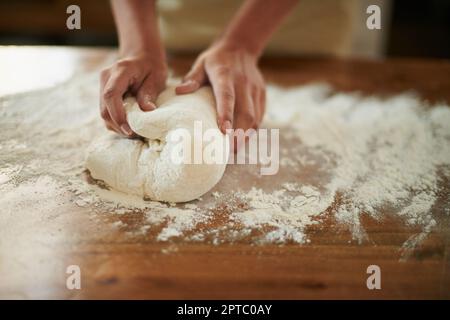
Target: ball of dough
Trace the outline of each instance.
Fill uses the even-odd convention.
[[[219,163],[179,163],[172,161],[171,155],[174,151],[175,145],[169,137],[175,130],[183,129],[192,134],[192,155],[194,151],[194,142],[198,143],[202,137],[194,134],[194,121],[201,121],[203,132],[208,129],[217,131],[216,142],[223,146],[222,153],[228,157],[229,147],[228,138],[219,131],[217,124],[215,102],[211,87],[204,87],[191,94],[175,95],[174,87],[170,87],[161,93],[155,103],[159,106],[156,110],[149,112],[142,111],[133,97],[125,99],[124,104],[127,115],[128,122],[133,131],[144,139],[128,139],[113,133],[108,133],[91,144],[87,151],[86,158],[86,167],[94,179],[101,180],[114,189],[127,193],[137,195],[159,201],[176,202],[186,202],[197,198],[210,190],[222,177],[226,166],[226,160]],[[209,144],[203,142],[203,149]]]

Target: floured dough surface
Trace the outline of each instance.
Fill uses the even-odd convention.
[[[208,164],[203,162],[199,164],[193,163],[188,164],[174,162],[171,157],[176,145],[167,137],[177,129],[186,129],[191,135],[193,149],[195,140],[200,137],[194,135],[194,121],[201,121],[203,131],[210,129],[219,131],[217,124],[214,97],[209,87],[202,88],[195,93],[177,96],[174,91],[174,87],[170,87],[161,93],[156,102],[159,108],[150,112],[142,112],[134,98],[127,98],[124,105],[127,113],[127,119],[132,130],[145,139],[127,139],[113,133],[107,133],[91,144],[87,151],[86,158],[86,166],[93,178],[104,181],[108,186],[123,192],[137,195],[154,200],[172,202],[186,202],[197,198],[210,190],[222,177],[226,166],[225,162]],[[228,152],[229,147],[227,138],[220,133],[220,142],[224,147],[223,152]],[[203,142],[203,149],[208,145]]]

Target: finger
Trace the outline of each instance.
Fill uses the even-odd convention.
[[[219,71],[211,74],[209,78],[212,86],[216,101],[217,106],[218,120],[218,125],[221,131],[225,134],[227,129],[233,129],[233,118],[235,103],[235,92],[230,76],[226,73],[222,73]]]
[[[258,88],[254,88],[252,94],[252,102],[254,107],[255,121],[255,128],[256,130],[261,121],[261,114],[262,112],[260,102],[260,91]]]
[[[259,92],[259,106],[260,114],[259,112],[260,117],[259,120],[259,124],[261,124],[264,118],[264,116],[266,108],[266,93],[265,89],[264,89]]]
[[[100,76],[100,87],[102,93],[104,88],[104,87],[106,83],[110,76],[110,71],[109,69],[105,69],[101,71]]]
[[[102,94],[104,90],[104,88],[110,76],[110,69],[106,69],[101,72],[100,77],[100,92],[101,94],[99,95],[100,99],[99,103],[100,107],[100,114],[108,130],[114,131],[120,134],[121,132],[120,128],[116,127],[112,121],[109,112],[104,103]]]
[[[110,74],[109,69],[106,69],[102,71],[100,75],[100,90],[99,99],[100,113],[103,119],[106,120],[108,117],[109,119],[109,111],[108,113],[107,110],[105,114],[105,107],[106,108],[105,104],[103,100],[103,94],[105,86],[109,78]]]
[[[101,110],[100,113],[102,118],[103,118],[105,125],[109,130],[114,131],[120,134],[122,133],[119,127],[118,127],[113,123],[109,114],[109,112],[105,105],[102,105],[100,109]]]
[[[201,87],[206,81],[206,75],[204,69],[203,63],[198,63],[193,66],[191,70],[184,78],[181,84],[177,86],[175,90],[176,94],[184,94],[191,93],[195,91]]]
[[[157,90],[157,89],[154,83],[149,76],[144,81],[140,88],[138,90],[136,98],[138,103],[140,107],[143,111],[151,111],[157,108],[156,104],[155,104],[157,97],[161,90]]]
[[[235,129],[243,129],[245,132],[249,129],[256,129],[257,125],[256,116],[255,106],[253,98],[253,93],[249,87],[239,86],[241,87],[236,88],[236,108],[234,116]],[[249,138],[247,134],[242,135],[235,135],[234,140],[234,152],[237,152],[245,143]],[[236,133],[240,133],[237,130]]]
[[[236,109],[234,117],[235,128],[240,128],[246,130],[250,128],[256,128],[257,124],[257,118],[253,96],[250,88],[241,86],[236,88]]]
[[[120,128],[120,132],[127,136],[131,136],[133,133],[127,122],[126,117],[125,111],[123,105],[123,96],[127,90],[132,79],[128,71],[124,70],[120,70],[111,76],[108,80],[106,84],[102,95],[104,104],[105,104],[110,116],[112,121],[116,127]]]

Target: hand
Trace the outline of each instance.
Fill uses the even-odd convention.
[[[156,109],[155,101],[159,93],[164,90],[167,76],[167,69],[166,64],[159,59],[152,58],[150,54],[147,53],[143,54],[129,55],[119,60],[110,67],[101,72],[100,103],[100,109],[101,115],[105,122],[106,127],[111,130],[129,137],[135,135],[128,124],[123,104],[123,96],[127,93],[135,96],[140,107],[144,111],[150,111]]]
[[[257,66],[258,57],[241,48],[217,42],[209,49],[200,55],[194,64],[191,70],[184,78],[182,84],[176,88],[176,94],[184,94],[193,92],[208,82],[212,85],[216,101],[218,117],[218,125],[222,132],[226,133],[226,129],[239,128],[246,130],[250,128],[257,128],[262,121],[265,109],[265,85],[263,77]]]

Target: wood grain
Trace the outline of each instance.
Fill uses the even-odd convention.
[[[421,231],[403,225],[391,217],[378,221],[364,217],[363,224],[369,235],[370,242],[362,244],[354,243],[346,230],[337,233],[331,217],[318,227],[311,227],[308,233],[312,242],[304,245],[254,245],[250,243],[215,245],[177,242],[157,243],[145,236],[129,239],[121,229],[111,231],[110,224],[113,218],[103,217],[93,221],[88,212],[81,210],[73,212],[62,206],[59,215],[50,217],[37,217],[30,215],[23,233],[14,234],[17,246],[0,252],[0,297],[4,298],[149,299],[241,299],[349,299],[353,298],[376,299],[410,299],[414,298],[450,299],[450,216],[439,213],[438,228],[429,235],[420,247],[409,253],[407,260],[401,260],[403,242]],[[450,65],[449,61],[405,60],[370,61],[318,58],[278,59],[262,60],[261,66],[267,81],[287,86],[319,81],[329,82],[339,90],[387,95],[413,89],[428,101],[450,101]],[[104,50],[63,48],[73,59],[73,73],[97,68],[112,51]],[[65,288],[65,267],[70,264],[80,265],[82,272],[82,289],[70,291]],[[382,272],[382,290],[368,290],[366,286],[366,268],[373,264],[380,265]],[[170,63],[179,76],[188,70],[193,58],[188,56],[170,56]],[[139,226],[139,217],[123,217],[130,226]],[[25,64],[36,58],[36,51],[31,58],[21,54],[23,60],[13,62]],[[50,54],[55,49],[42,47],[40,54]],[[7,80],[0,74],[0,85],[7,87]],[[46,241],[40,241],[37,234],[48,234]],[[446,192],[450,191],[447,180]],[[19,51],[27,48],[14,48]]]

